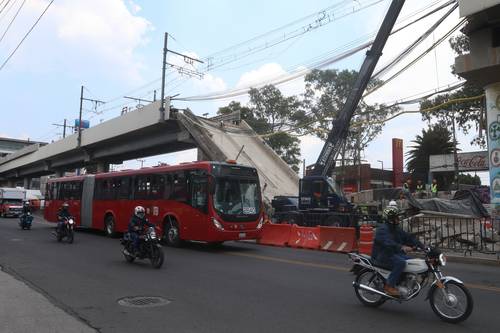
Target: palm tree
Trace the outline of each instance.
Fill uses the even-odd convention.
[[[429,156],[434,155],[449,154],[453,153],[454,146],[452,138],[452,134],[447,128],[440,124],[432,125],[427,129],[423,129],[421,135],[417,135],[415,140],[411,141],[416,145],[410,146],[411,150],[406,153],[407,157],[406,166],[407,170],[411,173],[426,177],[429,172]]]

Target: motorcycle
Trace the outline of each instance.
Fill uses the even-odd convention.
[[[33,220],[33,217],[30,212],[27,213],[22,215],[18,218],[20,219],[19,224],[20,228],[23,230],[27,229],[27,230],[31,229],[32,224]]]
[[[135,253],[133,241],[130,233],[125,233],[123,239],[122,237],[121,243],[124,247],[122,252],[127,262],[132,263],[136,258],[141,259],[149,259],[153,267],[158,269],[162,266],[164,259],[164,255],[160,241],[157,235],[154,227],[148,227],[144,233],[144,234],[140,236],[139,251]]]
[[[62,225],[57,227],[56,230],[55,235],[58,242],[61,242],[64,238],[69,243],[73,243],[74,239],[74,233],[75,223],[73,218],[71,217],[64,217],[62,221]]]
[[[348,253],[349,257],[354,264],[351,270],[356,276],[353,285],[356,296],[364,306],[377,307],[389,300],[400,302],[409,301],[415,298],[425,286],[430,286],[427,295],[432,310],[443,322],[458,323],[467,319],[473,311],[473,300],[470,293],[462,281],[454,277],[443,275],[439,267],[446,266],[446,257],[437,249],[426,248],[424,259],[409,259],[399,283],[396,287],[400,293],[399,297],[389,295],[384,290],[384,286],[391,271],[385,267],[378,266],[369,256],[355,253]]]

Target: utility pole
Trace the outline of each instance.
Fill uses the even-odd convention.
[[[382,188],[386,187],[385,186],[384,181],[384,168],[383,161],[381,160],[376,160],[381,163],[382,169]]]
[[[459,190],[459,185],[458,178],[459,174],[458,161],[457,144],[456,135],[455,122],[454,109],[452,105],[452,122],[453,138],[454,158],[454,175],[456,187],[456,190]]]
[[[176,65],[175,64],[167,63],[167,53],[169,52],[182,57],[187,64],[191,65],[195,62],[204,63],[203,61],[191,57],[172,50],[168,50],[168,34],[169,33],[165,32],[164,39],[163,55],[162,70],[162,80],[161,93],[160,100],[161,98],[160,107],[160,117],[163,122],[165,119],[165,88],[166,66],[169,65],[169,66],[177,69],[180,74],[185,74],[191,76],[196,76],[201,79],[203,76],[203,74],[195,70],[193,70]]]
[[[67,119],[64,119],[64,120],[63,124],[52,124],[53,126],[62,127],[63,127],[63,138],[65,138],[66,132],[66,128],[70,128],[73,129],[77,128],[75,126],[67,125]]]
[[[141,168],[143,168],[143,165],[145,161],[145,159],[137,159],[137,162],[138,160],[141,164]]]
[[[169,33],[165,32],[164,39],[163,57],[162,66],[162,84],[161,89],[160,114],[161,120],[164,121],[165,119],[165,86],[166,66],[166,59],[168,50],[167,48],[168,38],[168,34]]]
[[[77,143],[78,141],[78,147],[82,146],[81,145],[81,141],[82,123],[82,117],[83,105],[83,101],[90,101],[96,104],[96,105],[100,103],[103,104],[106,102],[94,99],[84,98],[84,94],[83,96],[84,91],[84,87],[82,84],[81,88],[80,105],[79,113],[78,132],[78,138]]]
[[[63,132],[63,138],[65,138],[66,132],[67,119],[64,119]]]

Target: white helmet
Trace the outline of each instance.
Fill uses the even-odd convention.
[[[398,206],[396,201],[395,200],[391,200],[388,205],[387,207],[395,207],[397,208]]]
[[[136,206],[134,210],[134,215],[135,215],[140,218],[144,218],[145,214],[145,210],[144,207],[140,206]]]

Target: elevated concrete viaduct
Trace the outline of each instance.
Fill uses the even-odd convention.
[[[78,134],[74,134],[53,143],[44,146],[37,144],[26,147],[0,159],[0,181],[6,182],[23,179],[25,184],[30,184],[30,178],[52,174],[61,175],[66,171],[84,167],[95,172],[105,172],[109,170],[109,164],[119,164],[126,160],[180,151],[198,147],[198,159],[220,161],[238,158],[239,163],[256,167],[259,173],[265,197],[269,199],[276,195],[298,195],[298,176],[256,134],[244,121],[237,124],[220,118],[213,120],[197,117],[187,110],[183,112],[168,108],[164,118],[159,110],[159,101],[139,109],[102,123],[83,131],[80,144],[78,144]]]

